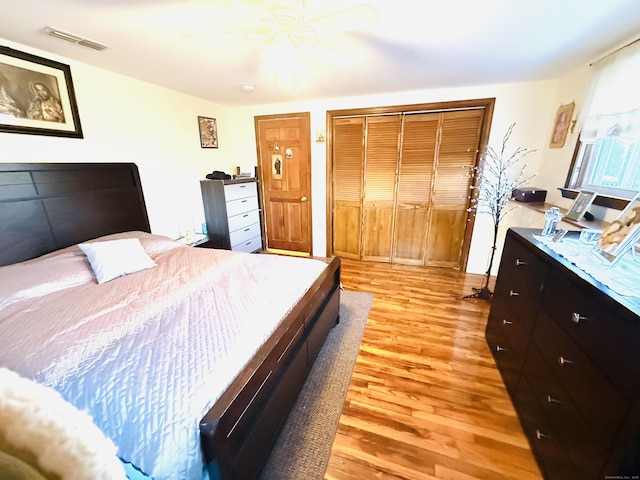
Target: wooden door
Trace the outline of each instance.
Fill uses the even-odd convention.
[[[472,168],[477,165],[478,152],[488,136],[488,126],[493,104],[492,100],[442,106],[438,109],[423,108],[380,115],[377,111],[367,114],[360,111],[339,111],[331,123],[331,161],[329,170],[332,188],[331,197],[332,254],[361,260],[433,266],[461,269],[465,266],[474,217],[469,208],[471,194]]]
[[[484,110],[472,110],[441,113],[440,136],[434,174],[431,203],[431,209],[426,252],[426,265],[446,267],[458,269],[462,267],[463,248],[469,215],[468,209],[472,177],[471,170],[476,165]]]
[[[435,113],[405,115],[403,124],[397,188],[396,218],[395,222],[394,235],[393,263],[423,265],[425,261],[425,251],[427,234],[429,227],[431,193],[439,127],[440,114]]]
[[[397,169],[399,153],[399,143],[401,119],[400,115],[375,116],[366,118],[366,130],[364,179],[362,237],[362,253],[361,258],[366,261],[390,262],[392,257],[393,233]]]
[[[311,196],[310,159],[310,113],[297,113],[254,117],[258,151],[258,165],[262,195],[262,214],[265,233],[265,249],[284,250],[312,254]]]
[[[335,119],[333,135],[333,156],[334,160],[332,181],[333,201],[333,254],[346,258],[360,259],[362,212],[362,200],[364,157],[364,131],[365,121],[364,117]]]

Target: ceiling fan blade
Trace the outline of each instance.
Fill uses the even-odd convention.
[[[211,33],[217,37],[230,38],[261,39],[267,39],[273,30],[271,26],[274,20],[273,15],[267,7],[265,3],[260,0],[239,0],[236,4],[238,8],[235,9],[233,14],[229,14],[225,22],[219,23],[215,28],[211,29]]]
[[[327,47],[316,42],[309,42],[304,45],[303,51],[306,53],[338,66],[343,67],[347,67],[353,63],[353,59],[352,57],[337,50]]]
[[[268,21],[275,21],[275,17],[272,10],[266,2],[262,0],[240,0],[240,4],[243,6],[244,10],[248,13],[253,17]]]
[[[365,4],[340,11],[306,21],[304,25],[312,28],[318,36],[355,30],[372,28],[378,23],[379,17],[378,11],[370,5]]]
[[[263,41],[268,39],[270,35],[269,31],[265,31],[265,33],[257,33],[227,32],[216,32],[212,34],[217,38],[237,39],[254,40],[259,40]]]

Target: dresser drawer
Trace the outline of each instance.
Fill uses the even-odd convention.
[[[488,345],[496,363],[497,368],[510,395],[514,397],[521,371],[521,362],[505,338],[502,330],[496,321],[489,321],[487,325],[486,334],[486,338]]]
[[[518,386],[515,402],[524,431],[529,440],[530,445],[546,480],[576,480],[585,478],[575,467],[569,458],[559,438],[538,403],[533,390],[524,378]]]
[[[545,312],[541,310],[535,327],[533,339],[550,368],[566,390],[570,392],[575,403],[588,423],[592,426],[595,434],[601,437],[603,442],[610,444],[617,433],[626,414],[629,406],[622,395],[608,380],[583,352]]]
[[[224,193],[226,201],[236,200],[237,199],[249,197],[257,197],[257,182],[245,182],[247,183],[228,184],[224,186]]]
[[[256,196],[250,197],[229,201],[226,203],[227,207],[227,213],[228,217],[234,216],[240,214],[254,210],[258,210],[258,201]]]
[[[599,298],[572,283],[562,273],[555,271],[550,274],[542,298],[542,306],[556,322],[588,355],[629,400],[634,398],[640,384],[640,336],[637,323],[620,316],[602,304]]]
[[[548,268],[546,264],[535,254],[516,242],[509,242],[505,246],[496,283],[495,292],[503,296],[515,314],[525,322],[528,332],[532,330],[539,303],[540,295]]]
[[[596,472],[602,471],[607,458],[607,453],[611,445],[606,443],[601,436],[596,435],[581,413],[569,394],[564,388],[544,359],[536,346],[532,345],[529,349],[522,374],[531,387],[540,407],[576,468],[583,472],[583,478],[588,478]]]
[[[228,219],[228,223],[230,233],[231,232],[259,222],[260,221],[259,214],[259,210],[254,210],[242,213],[237,215],[231,216]]]
[[[236,231],[230,232],[230,242],[232,249],[237,245],[257,236],[260,236],[260,227],[259,223],[255,223],[255,224],[247,226]]]
[[[507,301],[499,294],[495,294],[493,299],[488,323],[494,323],[495,329],[500,331],[501,335],[508,345],[509,349],[516,358],[518,365],[522,365],[525,357],[529,341],[529,334],[524,323],[509,307]]]
[[[232,246],[232,251],[239,251],[249,253],[256,251],[262,248],[261,237],[257,236],[247,240],[242,243]]]

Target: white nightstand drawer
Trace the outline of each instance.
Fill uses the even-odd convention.
[[[234,231],[255,223],[258,223],[260,219],[259,216],[259,210],[254,210],[229,217],[228,220],[229,231],[232,232]]]
[[[226,202],[227,208],[227,213],[228,217],[258,209],[258,200],[256,196],[234,200]]]
[[[262,247],[261,242],[261,236],[257,236],[249,239],[244,242],[232,247],[232,251],[240,251],[248,253],[254,252]]]
[[[257,196],[257,182],[246,182],[248,183],[229,184],[224,186],[225,198],[228,201],[246,197]]]
[[[230,232],[230,243],[232,247],[246,241],[251,238],[256,236],[260,236],[260,223],[255,223],[255,224],[247,226],[238,230]]]

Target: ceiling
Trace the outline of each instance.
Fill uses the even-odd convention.
[[[593,61],[625,42],[640,35],[640,2],[632,0],[326,0],[1,0],[0,37],[15,42],[229,106],[235,106],[473,85],[504,83],[555,78]],[[342,66],[305,54],[294,90],[285,79],[258,70],[267,44],[266,39],[237,33],[264,31],[265,6],[297,6],[308,20],[367,2],[379,13],[377,21],[356,29],[317,37],[318,43],[348,55],[351,63]],[[109,46],[104,51],[98,51],[51,37],[43,31],[48,25]],[[246,83],[255,85],[255,91],[245,93],[240,86]]]

